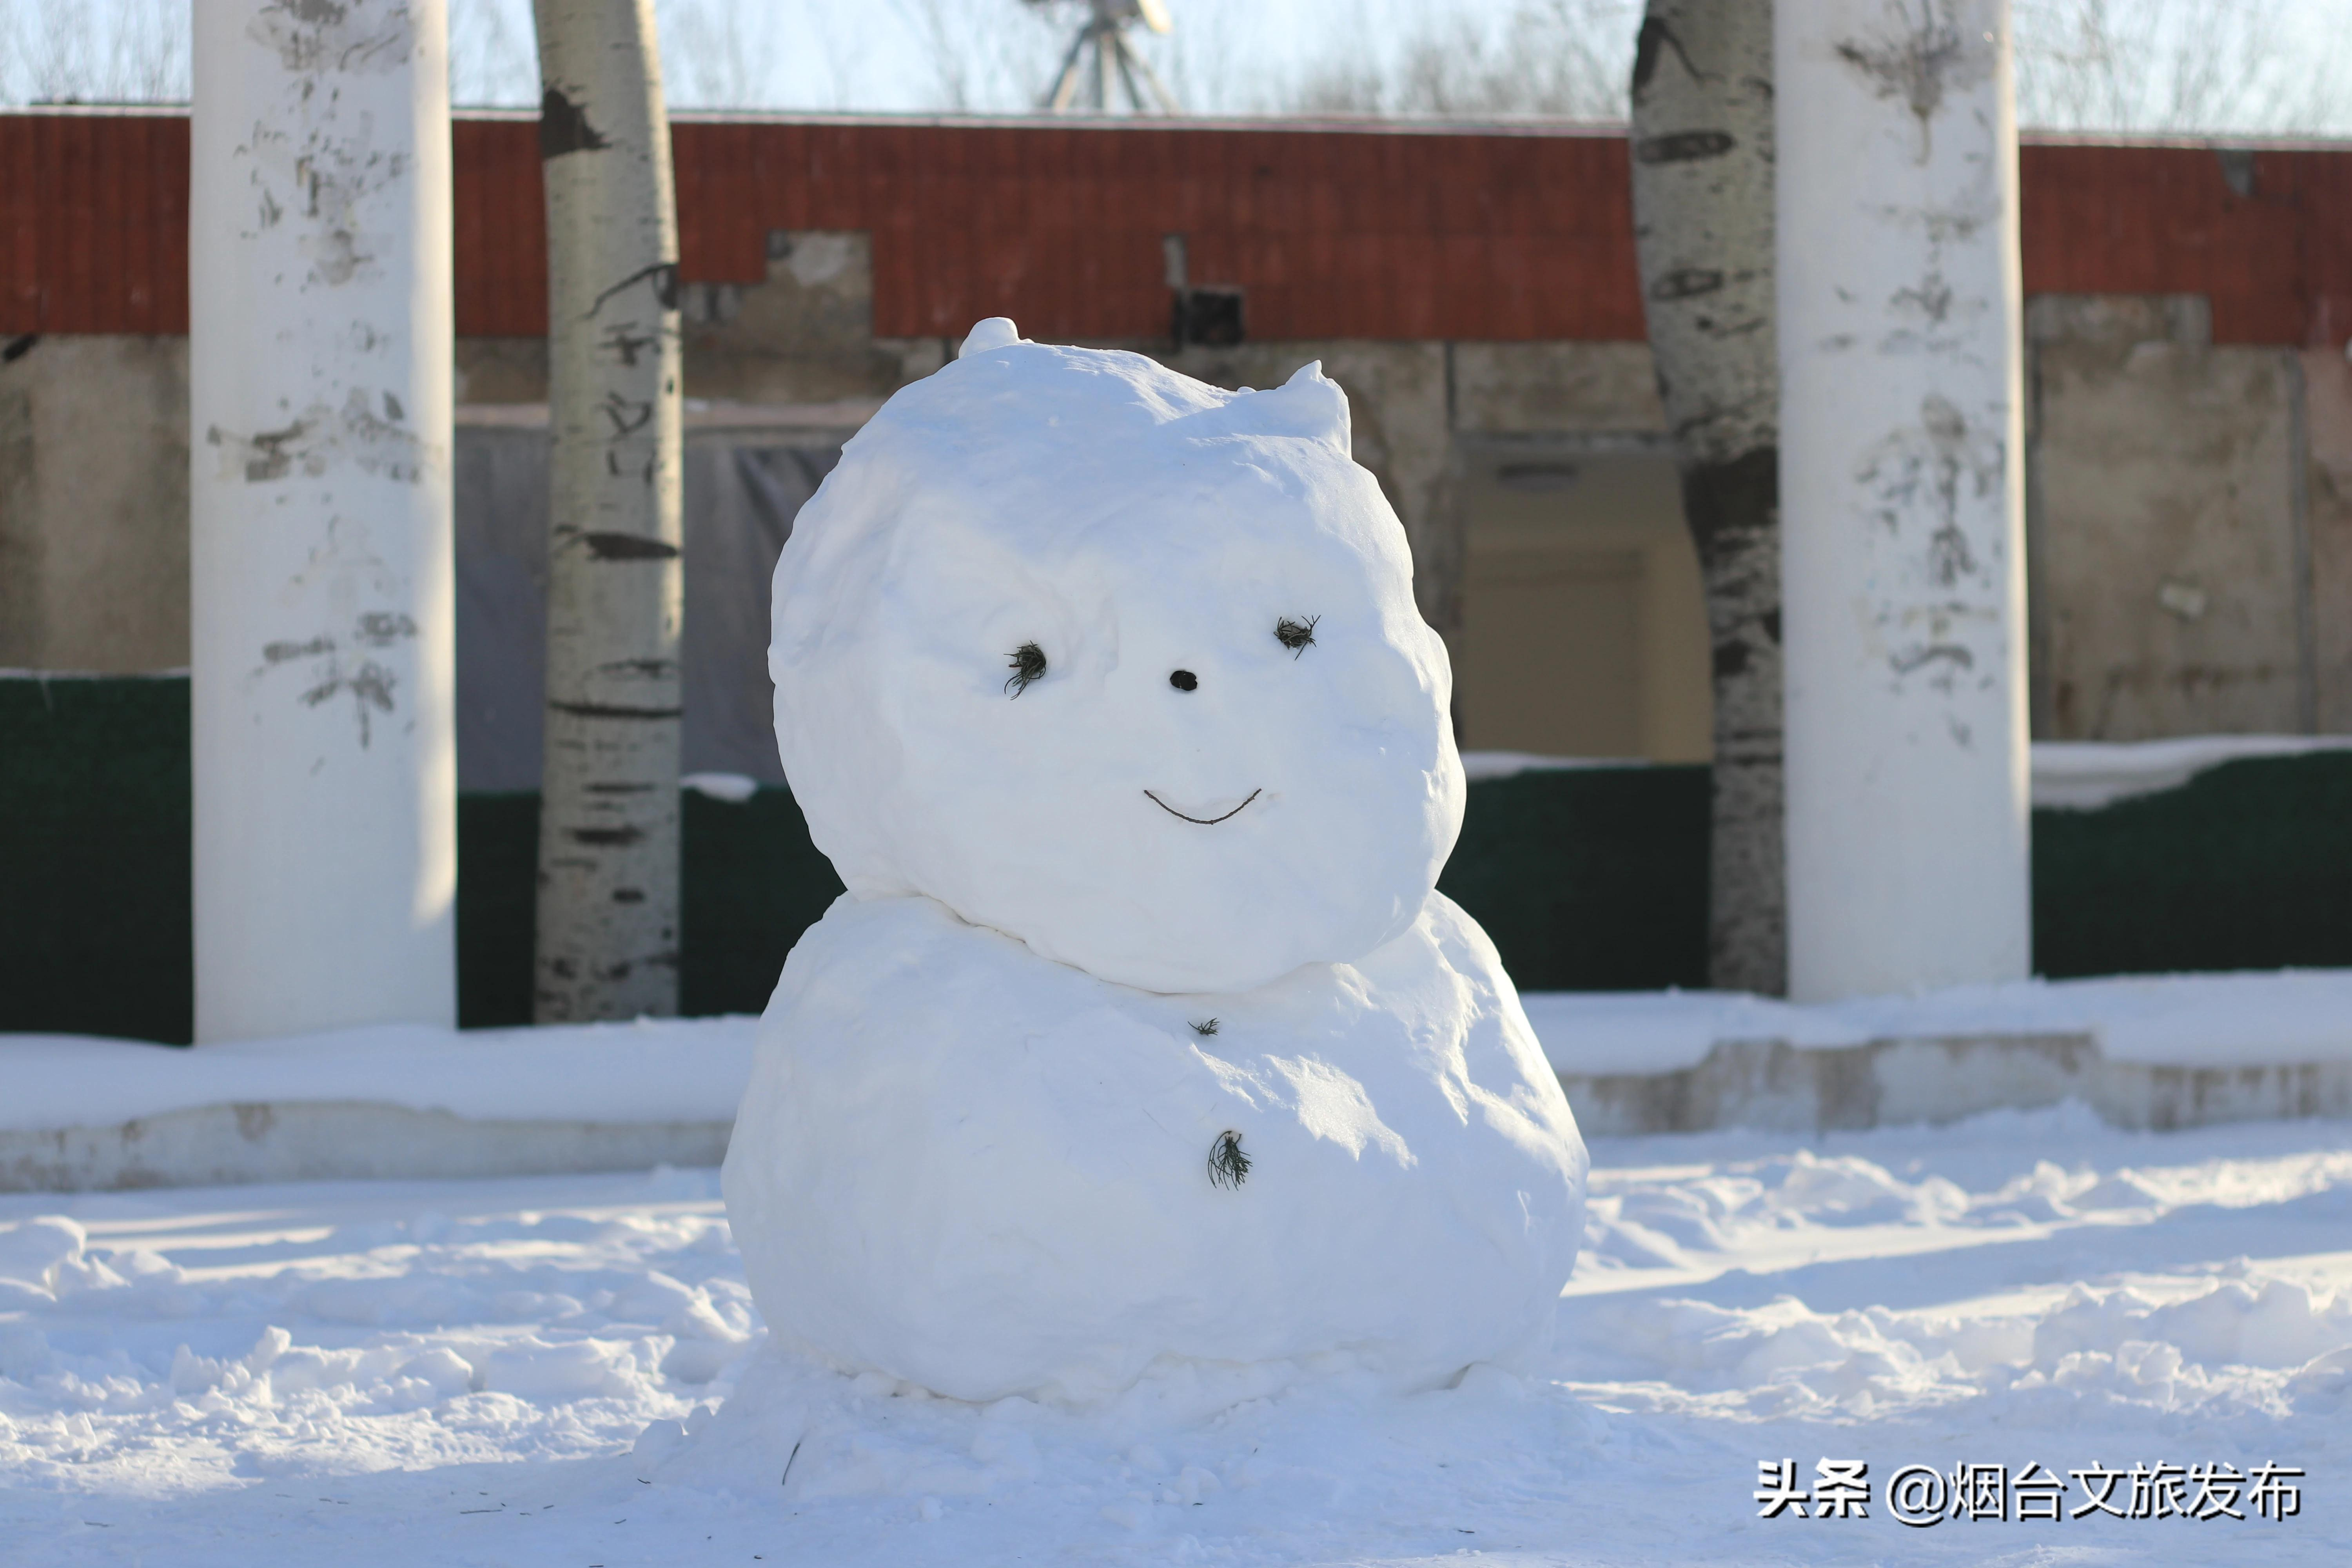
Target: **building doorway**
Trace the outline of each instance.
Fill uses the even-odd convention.
[[[1562,437],[1465,440],[1462,455],[1465,535],[1461,633],[1454,647],[1455,714],[1464,750],[1671,763],[1706,762],[1711,754],[1711,701],[1703,590],[1671,457],[1645,443]]]

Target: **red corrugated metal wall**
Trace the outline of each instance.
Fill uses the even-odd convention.
[[[2044,143],[2021,150],[2021,250],[2027,292],[2196,293],[2210,297],[2215,340],[2227,342],[2341,343],[2352,331],[2352,150],[2263,150],[2252,154],[2250,195],[2233,191],[2213,150],[2188,146]]]
[[[1626,211],[1624,145],[1618,137],[1234,130],[683,122],[675,128],[683,268],[688,279],[751,282],[764,277],[766,235],[772,229],[863,229],[873,233],[877,333],[887,336],[961,333],[979,316],[1010,314],[1035,335],[1083,338],[1153,336],[1166,325],[1161,237],[1186,234],[1193,279],[1245,286],[1252,334],[1264,337],[1637,338],[1643,333]],[[518,318],[472,313],[461,293],[461,331],[527,331]]]
[[[1623,139],[1586,133],[695,120],[675,125],[684,273],[690,281],[760,281],[771,229],[854,229],[872,232],[878,335],[950,335],[1001,312],[1040,338],[1150,338],[1166,324],[1160,237],[1187,234],[1193,280],[1244,285],[1254,337],[1628,341],[1643,335],[1631,242]],[[2037,143],[2021,151],[2024,279],[2029,292],[2196,292],[2210,296],[2219,341],[2337,343],[2352,333],[2352,150],[2265,150],[2254,154],[2252,195],[2236,195],[2211,150],[2187,146]],[[0,114],[0,332],[182,332],[186,323],[187,125],[177,113]],[[465,118],[455,126],[457,328],[465,335],[534,335],[544,331],[544,237],[534,122]]]
[[[0,331],[184,333],[187,321],[187,209],[189,137],[185,115],[0,115]]]

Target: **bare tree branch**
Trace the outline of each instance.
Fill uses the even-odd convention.
[[[0,0],[0,102],[185,102],[190,93],[189,14],[187,0],[114,0],[110,4],[93,4],[91,0]]]

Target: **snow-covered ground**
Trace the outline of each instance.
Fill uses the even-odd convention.
[[[1802,1140],[1745,1132],[1596,1142],[1589,1249],[1561,1305],[1556,1350],[1521,1375],[1480,1369],[1456,1388],[1391,1399],[1354,1384],[1345,1367],[1157,1375],[1114,1408],[1077,1414],[1012,1400],[981,1409],[791,1365],[764,1351],[710,1172],[0,1197],[0,1563],[335,1565],[451,1563],[1406,1563],[1473,1554],[1508,1563],[2344,1563],[2352,1560],[2352,1124],[2312,1121],[2130,1135],[2070,1109]],[[2112,1503],[2133,1511],[2133,1465],[2183,1467],[2139,1480],[2143,1513],[2168,1496],[2213,1513],[2228,1492],[2191,1482],[2189,1467],[2300,1467],[2298,1514],[2261,1518],[2242,1488],[2217,1518],[1955,1519],[1911,1529],[1888,1517],[1884,1484],[1902,1466],[2052,1471],[2071,1516],[2087,1496],[2071,1470],[2118,1470]],[[1868,1463],[1868,1519],[1758,1518],[1759,1461],[1790,1459],[1805,1491],[1822,1459]]]

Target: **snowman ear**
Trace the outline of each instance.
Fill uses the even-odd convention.
[[[984,352],[1014,345],[1022,342],[1017,327],[1011,319],[1000,316],[984,319],[974,325],[961,346],[958,358],[967,358]]]
[[[1230,405],[1237,426],[1265,434],[1288,436],[1325,441],[1344,455],[1352,455],[1350,415],[1347,397],[1338,384],[1323,374],[1319,360],[1301,367],[1281,387],[1247,394]]]

